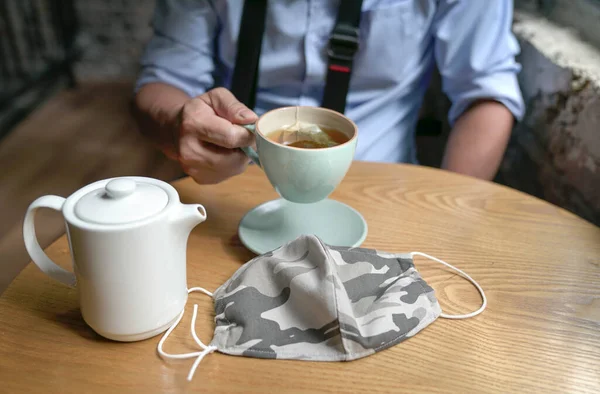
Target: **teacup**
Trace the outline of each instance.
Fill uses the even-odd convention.
[[[357,142],[358,130],[356,124],[340,113],[328,109],[317,107],[284,107],[267,112],[261,116],[255,124],[243,126],[255,134],[257,150],[250,148],[242,148],[253,162],[262,168],[270,182],[278,193],[286,200],[296,203],[315,203],[328,197],[340,183],[346,174],[353,160]],[[269,134],[289,125],[293,124],[297,121],[311,123],[324,127],[334,129],[343,133],[350,139],[346,142],[335,146],[317,149],[309,149],[293,147],[279,143],[268,138]]]

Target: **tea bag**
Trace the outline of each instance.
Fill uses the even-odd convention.
[[[284,127],[279,137],[279,142],[283,144],[302,147],[317,148],[329,147],[337,145],[335,141],[330,137],[328,133],[323,130],[317,125],[313,123],[303,122],[299,121],[298,110],[298,106],[296,109],[296,119],[294,124]]]
[[[328,147],[336,145],[335,141],[331,139],[331,137],[316,124],[301,122],[299,122],[283,128],[279,142],[288,145],[308,145],[305,147]]]

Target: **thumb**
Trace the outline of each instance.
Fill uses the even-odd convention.
[[[217,88],[208,92],[206,96],[207,102],[213,109],[218,116],[227,120],[235,124],[247,124],[255,122],[258,118],[256,114],[239,101],[235,97],[230,91],[224,88]]]

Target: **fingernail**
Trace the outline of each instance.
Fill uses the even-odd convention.
[[[239,116],[243,119],[250,119],[254,117],[254,116],[253,112],[247,109],[240,111]]]

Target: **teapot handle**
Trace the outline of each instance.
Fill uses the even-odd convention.
[[[48,257],[40,246],[35,233],[34,219],[36,211],[41,208],[49,208],[61,212],[65,199],[61,197],[52,195],[48,195],[39,198],[32,202],[28,208],[25,216],[23,228],[23,234],[25,246],[33,262],[45,273],[52,278],[70,287],[74,287],[76,283],[76,279],[75,275],[59,266]]]

